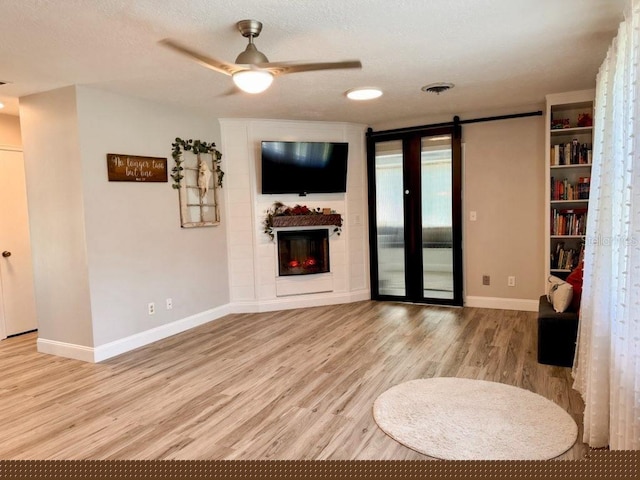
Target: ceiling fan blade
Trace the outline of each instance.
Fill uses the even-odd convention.
[[[195,51],[170,39],[162,39],[159,43],[171,49],[188,57],[205,67],[226,75],[231,75],[236,72],[244,69],[243,67],[215,59]]]
[[[313,63],[299,63],[277,62],[273,62],[255,65],[259,68],[269,70],[274,75],[279,75],[303,72],[336,69],[341,69],[362,68],[362,63],[358,60],[352,60],[348,61]]]

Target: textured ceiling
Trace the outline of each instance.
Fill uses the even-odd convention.
[[[378,125],[423,117],[514,108],[542,103],[545,94],[594,87],[597,70],[624,14],[625,0],[181,0],[2,0],[0,7],[0,81],[10,82],[0,87],[0,100],[8,105],[2,112],[18,114],[18,97],[73,84],[79,84],[195,109],[220,117],[251,117],[342,121]],[[269,91],[258,95],[228,94],[232,86],[231,78],[204,68],[157,44],[160,39],[171,38],[207,54],[231,63],[247,44],[234,25],[240,19],[260,20],[265,26],[255,45],[273,61],[329,61],[360,59],[364,67],[360,70],[307,72],[277,77]],[[375,101],[355,103],[343,95],[350,88],[371,85],[381,87],[385,94]],[[456,88],[441,95],[423,93],[420,87],[433,82],[453,82]]]

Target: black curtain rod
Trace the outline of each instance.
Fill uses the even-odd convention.
[[[408,127],[374,132],[372,129],[368,129],[367,136],[372,137],[405,133],[409,133],[442,127],[448,127],[458,125],[483,122],[509,119],[543,115],[543,111],[534,111],[532,112],[528,112],[513,114],[479,118],[464,120],[460,120],[458,116],[455,116],[453,121],[412,127]]]

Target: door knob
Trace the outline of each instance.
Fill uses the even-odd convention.
[[[2,256],[6,258],[11,256],[11,252],[9,251],[3,251],[2,254]]]

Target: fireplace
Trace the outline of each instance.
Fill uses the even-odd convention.
[[[286,231],[277,231],[277,238],[279,273],[280,276],[303,275],[322,273],[326,273],[330,271],[329,266],[329,252],[328,229],[324,228],[319,229]]]

